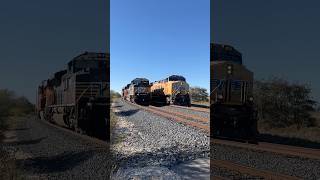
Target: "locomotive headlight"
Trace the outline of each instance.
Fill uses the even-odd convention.
[[[249,100],[250,101],[252,102],[253,101],[253,97],[250,97]]]
[[[233,67],[230,63],[228,66],[227,64],[227,72],[230,76],[233,72]]]
[[[88,106],[92,106],[92,103],[87,103]]]

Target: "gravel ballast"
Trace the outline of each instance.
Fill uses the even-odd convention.
[[[211,150],[212,158],[220,160],[225,160],[229,161],[246,166],[262,170],[264,170],[280,174],[298,177],[305,179],[320,179],[320,161],[318,160],[303,158],[299,157],[287,156],[281,154],[277,154],[269,152],[263,152],[255,151],[248,149],[217,144],[213,144]],[[217,171],[212,171],[212,175],[220,175]]]
[[[27,179],[31,178],[40,179],[107,179],[110,177],[111,165],[112,163],[108,144],[102,145],[68,132],[51,126],[41,120],[36,119],[32,116],[27,118],[20,118],[16,120],[16,126],[7,132],[7,137],[3,143],[2,141],[0,148],[13,156],[15,160],[22,177]]]
[[[119,99],[114,105],[116,108],[115,112],[118,118],[118,124],[115,132],[120,142],[114,144],[112,148],[116,160],[119,164],[119,169],[114,173],[113,177],[114,179],[131,178],[136,176],[138,174],[132,174],[133,170],[132,169],[138,170],[139,177],[154,177],[149,172],[156,171],[163,172],[163,179],[170,178],[174,178],[178,179],[182,176],[173,168],[175,167],[199,158],[209,158],[209,137],[200,130],[176,122],[140,109]]]

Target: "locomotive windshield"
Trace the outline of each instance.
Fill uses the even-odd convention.
[[[171,76],[169,76],[168,80],[171,81],[186,81],[186,80],[183,76],[173,75]]]
[[[144,78],[137,78],[133,80],[132,83],[133,84],[136,86],[146,86],[144,87],[149,86],[149,80],[148,80]]]
[[[77,60],[75,61],[71,61],[68,65],[69,71],[74,73],[79,72],[85,72],[84,74],[82,73],[78,75],[77,76],[77,80],[80,81],[106,81],[107,79],[107,61],[105,60]]]
[[[100,68],[106,67],[106,61],[100,60],[82,60],[80,61],[73,61],[73,62],[72,66],[73,65],[72,69],[73,67],[73,72],[77,72],[83,70],[89,71],[90,70],[96,70]]]
[[[231,61],[240,64],[242,64],[242,56],[240,52],[239,52],[231,46],[227,45],[215,44],[211,44],[210,48],[211,50],[211,56],[210,61]]]

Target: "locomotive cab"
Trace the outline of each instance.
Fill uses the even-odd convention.
[[[145,78],[137,78],[133,80],[132,79],[131,83],[128,88],[129,94],[129,100],[138,104],[145,105],[149,105],[151,97],[150,96],[150,87],[149,80]]]
[[[166,104],[168,105],[172,103],[173,104],[187,106],[191,106],[191,101],[189,93],[189,86],[186,80],[183,76],[176,75],[172,75],[167,78],[159,81],[154,82],[151,88],[152,96],[152,101],[157,104],[161,103]]]
[[[244,66],[242,64],[242,57],[240,53],[231,46],[215,44],[210,46],[213,48],[213,55],[211,52],[211,60],[210,64],[211,68],[211,80],[210,84],[211,88],[211,102],[210,111],[212,122],[213,130],[210,135],[214,137],[248,141],[251,142],[256,142],[257,130],[257,115],[253,101],[253,73]]]

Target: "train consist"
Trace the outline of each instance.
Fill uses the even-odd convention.
[[[165,79],[151,83],[147,79],[143,78],[137,78],[132,81],[122,89],[122,96],[125,100],[139,104],[149,105],[150,104],[160,104],[165,105],[174,104],[187,106],[191,106],[191,101],[189,93],[189,86],[184,77],[176,75],[172,75]]]
[[[134,103],[146,105],[149,105],[150,103],[151,96],[150,95],[150,87],[149,80],[145,78],[137,78],[133,80],[132,80],[130,84],[126,84],[128,85],[122,89],[122,97],[126,100]]]
[[[152,85],[151,88],[151,92],[152,98],[154,102],[163,102],[168,105],[173,104],[187,106],[191,106],[191,101],[189,91],[189,86],[186,80],[183,76],[173,75],[172,75],[167,78],[159,81],[155,81]]]
[[[257,120],[256,113],[253,102],[253,73],[246,68],[242,63],[242,57],[241,53],[231,46],[219,44],[211,44],[210,65],[211,70],[210,72],[211,80],[210,84],[211,92],[210,96],[211,102],[210,110],[211,122],[211,127],[213,127],[213,131],[211,131],[211,136],[216,137],[228,138],[244,140],[252,142],[256,142],[257,130]]]
[[[100,138],[101,139],[109,139],[109,97],[109,54],[103,53],[86,52],[74,58],[67,64],[67,69],[55,73],[52,78],[43,81],[38,88],[36,110],[40,118],[67,127],[76,131]]]

